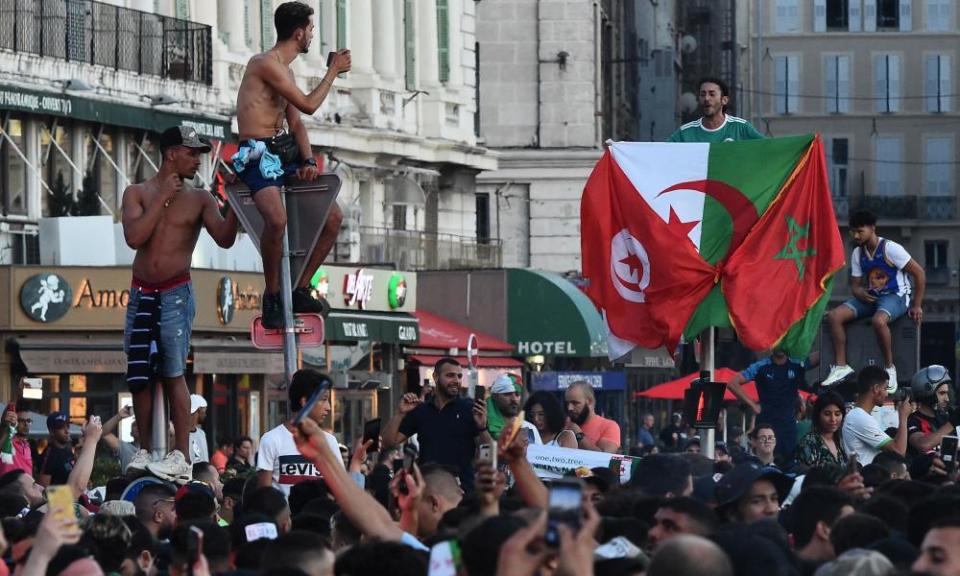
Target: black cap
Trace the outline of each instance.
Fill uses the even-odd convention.
[[[762,466],[754,462],[744,462],[738,464],[717,481],[715,493],[717,502],[720,506],[734,503],[747,494],[754,482],[761,479],[769,480],[775,487],[781,501],[786,497],[793,485],[793,479],[787,476],[776,467],[768,466]]]
[[[210,152],[212,149],[209,143],[199,137],[195,129],[188,126],[176,126],[168,129],[161,133],[159,140],[159,146],[161,151],[176,146],[186,146],[184,147],[199,149],[204,152]]]

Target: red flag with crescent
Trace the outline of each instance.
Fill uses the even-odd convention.
[[[672,352],[676,346],[687,322],[696,307],[713,287],[717,275],[714,267],[701,258],[694,244],[683,239],[687,231],[675,217],[664,221],[646,201],[607,150],[595,168],[586,185],[581,203],[581,237],[583,274],[589,282],[586,292],[604,315],[612,336],[649,348],[665,346]]]

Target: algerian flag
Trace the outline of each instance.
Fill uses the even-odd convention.
[[[708,326],[727,327],[732,325],[723,290],[723,266],[754,230],[768,209],[802,168],[810,166],[811,151],[816,150],[822,155],[822,145],[818,137],[806,136],[710,144],[704,143],[611,143],[610,150],[613,159],[635,190],[659,218],[658,227],[664,226],[698,252],[702,259],[717,270],[715,284],[687,322],[684,334],[690,340]],[[803,309],[807,314],[806,320],[793,323],[788,334],[778,336],[779,344],[791,353],[807,354],[832,286],[832,273],[815,280],[821,283],[815,305]],[[610,355],[616,357],[628,352],[635,343],[621,338],[611,330]],[[825,180],[809,181],[817,194],[824,192],[829,205],[829,192]],[[831,212],[830,224],[836,236],[836,224]],[[788,238],[778,238],[769,241],[785,243]],[[608,240],[601,238],[595,241],[601,243]]]

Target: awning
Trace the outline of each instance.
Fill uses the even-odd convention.
[[[652,399],[683,400],[684,392],[689,388],[693,381],[699,378],[699,371],[680,378],[654,386],[646,390],[636,392],[634,396]],[[729,382],[738,372],[729,368],[723,367],[714,370],[713,380],[723,382]],[[749,381],[741,385],[744,392],[749,398],[755,401],[759,400],[755,381]],[[737,401],[736,396],[727,388],[724,397],[724,401]],[[801,389],[798,394],[805,399],[809,394]]]
[[[487,334],[474,331],[467,327],[431,313],[418,310],[414,314],[420,322],[420,337],[417,347],[422,348],[447,350],[451,349],[466,350],[468,337],[472,333],[476,335],[481,356],[486,352],[497,351],[513,353],[513,346],[509,343]]]
[[[126,355],[122,348],[122,342],[117,339],[79,339],[21,338],[17,341],[21,359],[27,367],[30,373],[36,374],[45,373],[59,374],[64,373],[126,373]]]
[[[135,106],[105,99],[86,98],[73,94],[54,91],[39,91],[4,84],[0,89],[0,109],[55,116],[160,132],[172,126],[188,126],[194,128],[203,137],[219,140],[233,139],[230,118],[211,114],[203,115],[159,110],[149,106]]]
[[[331,341],[374,341],[383,343],[413,345],[418,343],[421,330],[417,318],[405,313],[386,313],[331,311],[326,320],[325,328],[326,340]]]
[[[518,368],[524,366],[523,362],[510,357],[478,357],[477,362],[478,368]],[[409,360],[426,365],[432,366],[440,359],[444,357],[439,355],[418,355],[409,356]],[[467,360],[465,356],[454,356],[462,366],[467,367]]]
[[[607,357],[606,330],[602,317],[587,296],[572,283],[557,274],[527,269],[508,269],[508,297],[507,340],[516,347],[517,354],[525,356],[534,355],[577,357]]]
[[[260,351],[254,348],[251,342],[247,338],[235,339],[218,337],[212,338],[202,338],[194,337],[191,342],[193,363],[192,369],[195,374],[280,374],[284,373],[284,362],[282,352],[278,351]]]

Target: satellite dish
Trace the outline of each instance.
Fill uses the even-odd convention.
[[[683,113],[692,113],[696,111],[698,107],[697,97],[691,92],[684,92],[679,98],[680,107]]]
[[[693,52],[697,49],[698,45],[696,38],[690,35],[684,35],[681,39],[680,43],[682,52],[689,54]]]

